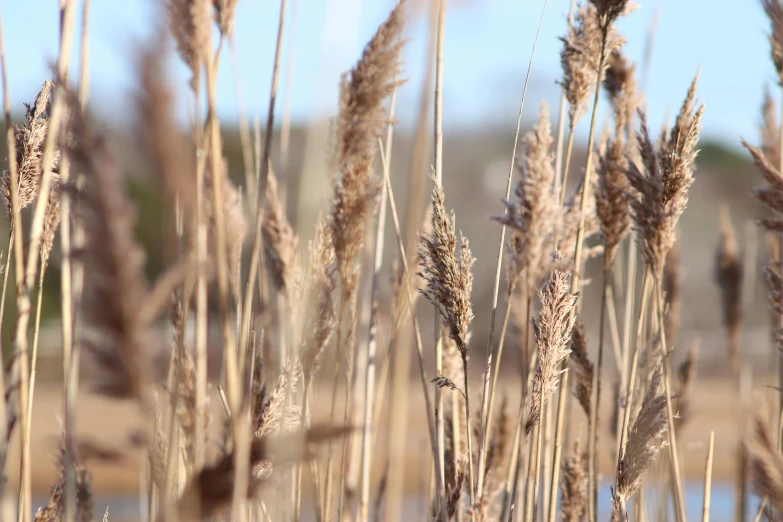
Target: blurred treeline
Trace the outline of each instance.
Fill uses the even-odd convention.
[[[698,332],[719,330],[721,322],[717,306],[697,306],[701,302],[717,303],[717,292],[712,281],[713,254],[720,228],[719,209],[722,204],[727,205],[744,247],[750,221],[756,217],[757,209],[750,196],[756,177],[752,164],[736,146],[702,140],[695,185],[691,191],[689,207],[682,220],[681,258],[683,267],[683,305],[682,330]],[[444,182],[447,206],[456,210],[457,226],[470,240],[473,253],[477,260],[475,267],[473,341],[483,354],[499,228],[488,216],[502,211],[501,199],[505,189],[513,137],[512,129],[503,128],[445,131],[444,152]],[[140,158],[134,131],[105,124],[107,137],[121,169],[126,175],[127,191],[137,210],[136,238],[147,249],[146,271],[151,282],[175,258],[176,246],[173,224],[174,209],[148,167]],[[289,158],[283,171],[280,160],[279,132],[273,138],[272,166],[284,184],[288,217],[300,237],[300,252],[304,255],[316,221],[328,202],[331,193],[326,136],[328,124],[319,128],[296,126],[291,129]],[[408,188],[412,169],[413,133],[406,129],[396,129],[391,169],[400,215],[405,218],[410,203],[424,207],[431,185],[425,180],[418,198],[410,196]],[[44,283],[42,354],[59,352],[60,253],[58,236]],[[231,178],[239,187],[244,184],[245,175],[239,129],[235,126],[223,126],[223,154],[228,163]],[[3,353],[8,354],[15,316],[14,284],[9,284],[2,330]],[[762,291],[757,290],[746,316],[746,327],[766,326]],[[0,218],[0,247],[4,264],[8,237],[7,214],[2,211]],[[763,240],[752,235],[750,248],[763,253]],[[393,263],[397,256],[396,249],[390,247],[385,250],[388,261]],[[597,324],[590,315],[595,310],[585,309],[585,323]],[[24,225],[28,227],[31,217],[29,208],[24,214]],[[583,173],[573,171],[568,180],[578,180]],[[254,216],[248,212],[248,229],[251,233]],[[3,139],[0,150],[6,164],[6,147]],[[588,276],[597,274],[595,266],[588,265]],[[748,256],[759,265],[764,257]],[[382,290],[391,293],[390,279]],[[584,165],[578,158],[571,164]],[[387,231],[391,238],[393,230],[390,224]],[[11,268],[10,281],[15,277]]]

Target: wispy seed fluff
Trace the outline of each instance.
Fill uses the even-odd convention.
[[[783,85],[783,3],[779,0],[760,0],[770,23],[770,32],[769,36],[770,50],[770,56],[779,78],[779,82]]]
[[[341,279],[344,288],[352,281],[353,262],[359,253],[363,243],[368,216],[372,213],[379,187],[377,181],[372,179],[371,170],[377,143],[389,121],[383,103],[396,87],[397,59],[402,43],[400,37],[403,26],[403,5],[402,1],[395,8],[367,45],[360,60],[353,69],[342,77],[340,87],[340,105],[336,123],[335,159],[339,173],[335,182],[332,209],[328,219]]]
[[[653,374],[648,388],[643,399],[641,409],[629,433],[626,445],[622,452],[622,456],[618,463],[616,480],[617,488],[612,494],[612,522],[619,521],[616,515],[621,515],[627,501],[640,487],[643,475],[658,455],[661,449],[667,444],[663,436],[667,429],[667,422],[665,409],[666,399],[663,391],[662,378],[662,367],[659,362]]]
[[[13,130],[15,145],[19,203],[19,210],[25,208],[35,200],[40,190],[43,151],[48,133],[51,96],[54,85],[50,80],[46,80],[32,105],[25,104],[26,111],[24,125],[20,127],[13,125]],[[10,172],[6,171],[3,176],[2,191],[3,196],[9,216],[11,215],[11,185]],[[54,154],[52,168],[53,173],[59,173],[60,152],[58,148]]]
[[[570,353],[569,344],[575,318],[573,312],[580,294],[570,292],[571,272],[555,268],[547,281],[539,291],[541,306],[537,319],[531,321],[538,353],[539,365],[533,379],[533,394],[530,411],[526,422],[525,431],[528,435],[540,418],[542,405],[556,390],[562,373],[560,369],[562,360]]]
[[[664,134],[660,151],[656,151],[648,131],[646,116],[640,111],[641,129],[637,136],[642,165],[631,162],[625,172],[631,185],[638,194],[631,203],[635,227],[640,233],[643,255],[654,276],[660,280],[666,256],[676,240],[676,225],[688,202],[688,190],[693,181],[693,171],[704,106],[692,113],[694,80],[672,130]]]
[[[529,292],[533,291],[538,285],[544,274],[547,255],[547,245],[554,230],[558,225],[556,217],[559,209],[558,198],[553,189],[555,175],[553,166],[554,154],[552,150],[553,140],[548,112],[545,104],[542,104],[538,122],[531,132],[526,134],[522,142],[522,154],[518,162],[520,176],[514,190],[514,199],[504,202],[507,214],[491,217],[496,221],[510,228],[509,242],[507,247],[508,259],[507,278],[510,286],[521,280]]]
[[[272,281],[278,291],[288,291],[292,290],[294,261],[298,240],[288,222],[281,202],[278,195],[277,180],[271,173],[268,177],[266,205],[262,231],[264,242],[264,251]]]
[[[722,214],[720,239],[716,253],[715,270],[715,278],[721,292],[724,325],[728,334],[730,359],[735,372],[739,370],[739,351],[742,316],[742,295],[743,263],[735,232],[728,212]]]
[[[209,7],[209,0],[167,0],[166,5],[170,30],[176,43],[177,50],[181,58],[191,71],[190,85],[194,92],[199,92],[201,68],[204,58],[210,51],[210,39],[211,21]]]
[[[454,212],[450,216],[446,213],[443,188],[436,183],[432,193],[432,230],[429,235],[422,237],[419,255],[421,266],[420,276],[426,281],[426,287],[420,291],[425,298],[436,307],[441,315],[451,337],[465,360],[467,353],[468,332],[473,313],[470,301],[473,277],[471,271],[474,260],[471,254],[468,241],[465,237],[460,236],[459,259],[457,255],[457,244]]]

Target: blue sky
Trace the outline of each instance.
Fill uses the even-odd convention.
[[[706,104],[704,135],[736,145],[739,135],[755,140],[761,98],[766,85],[776,87],[766,40],[768,25],[758,1],[749,0],[710,1],[706,0],[642,0],[639,9],[621,22],[620,31],[627,36],[626,53],[640,62],[651,18],[658,18],[646,96],[651,120],[656,125],[675,112],[693,75],[700,69],[699,98]],[[512,134],[525,72],[544,0],[451,0],[446,23],[444,75],[444,121],[447,129],[506,125]],[[333,114],[336,105],[338,77],[356,61],[364,44],[391,7],[390,0],[290,0],[284,53],[293,48],[292,85],[288,101],[296,121]],[[90,46],[92,107],[118,120],[128,117],[130,94],[133,88],[133,50],[136,43],[148,37],[156,22],[156,0],[92,0]],[[0,0],[13,107],[33,99],[57,51],[58,0]],[[239,0],[236,27],[237,56],[245,104],[251,117],[266,114],[279,4],[278,0]],[[558,99],[560,37],[565,31],[569,0],[549,0],[534,63],[526,114],[530,119],[543,98],[555,109]],[[424,10],[409,13],[404,65],[408,82],[399,93],[398,116],[403,126],[413,120],[425,61],[427,24]],[[225,53],[218,84],[218,108],[224,122],[237,117],[237,103],[229,56]],[[172,58],[175,81],[184,89],[188,73]],[[73,63],[77,65],[78,41],[74,48]],[[579,131],[585,135],[586,120]]]

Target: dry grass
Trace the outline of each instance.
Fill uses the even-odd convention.
[[[579,3],[561,41],[562,122],[554,137],[545,104],[514,160],[520,175],[493,220],[510,229],[507,243],[501,238],[481,410],[473,413],[471,322],[474,314],[473,253],[446,206],[442,136],[446,2],[432,8],[432,55],[436,64],[433,185],[427,220],[410,219],[403,238],[392,190],[391,139],[407,14],[402,0],[379,25],[356,64],[341,78],[329,155],[330,198],[316,223],[291,224],[288,162],[272,153],[277,79],[288,4],[282,0],[264,146],[252,151],[246,126],[242,132],[245,185],[235,184],[215,111],[221,51],[226,41],[233,47],[238,0],[167,0],[158,7],[159,29],[135,52],[134,148],[155,173],[150,182],[165,195],[164,228],[177,239],[155,284],[145,276],[145,252],[136,239],[136,212],[127,195],[125,177],[104,135],[65,80],[68,39],[64,37],[56,84],[46,80],[18,126],[11,124],[5,69],[3,79],[9,157],[1,188],[14,231],[14,265],[20,310],[2,410],[9,412],[0,451],[4,475],[19,466],[18,507],[29,504],[31,432],[39,325],[37,317],[30,358],[27,347],[30,294],[48,266],[61,262],[66,416],[56,482],[36,522],[92,520],[91,465],[122,469],[129,461],[142,462],[144,520],[304,520],[310,508],[319,522],[382,519],[380,511],[402,513],[404,485],[427,505],[425,517],[440,522],[498,520],[597,522],[598,506],[611,504],[611,521],[635,520],[648,510],[645,483],[664,492],[660,512],[685,522],[679,446],[704,408],[695,375],[697,350],[677,356],[686,260],[678,258],[679,222],[688,204],[704,113],[693,78],[672,126],[652,136],[635,65],[623,52],[617,20],[633,11],[626,0],[592,0]],[[713,270],[722,300],[711,307],[723,318],[732,368],[738,376],[743,365],[743,247],[725,211]],[[772,235],[772,248],[783,249],[783,183],[780,126],[773,94],[766,95],[758,148],[744,141],[764,180],[754,194],[766,210],[759,223]],[[747,445],[752,484],[778,512],[783,509],[783,462],[780,451],[781,408],[773,419],[757,414]],[[84,438],[74,427],[77,392],[82,383],[120,412],[125,399],[135,411],[122,426],[107,427],[103,440]],[[504,393],[500,410],[492,411],[503,344],[515,345],[522,355],[522,376]],[[611,422],[601,420],[605,340],[611,332],[618,378]],[[771,24],[772,65],[783,83],[783,4],[778,0],[761,0]],[[590,115],[586,155],[574,193],[566,197],[577,123]],[[765,270],[771,308],[783,319],[783,271],[777,250]],[[190,73],[188,87],[171,82],[166,65],[167,37]],[[581,290],[591,284],[586,264],[602,255],[601,301],[583,300]],[[423,393],[398,393],[407,380],[411,339],[415,339]],[[399,254],[388,264],[383,252],[387,200],[392,211]],[[498,347],[493,334],[503,261],[508,302]],[[605,93],[611,106],[611,127],[598,139],[597,106]],[[424,471],[415,486],[403,474],[402,448]],[[183,133],[172,109],[182,98],[191,110],[191,125]],[[221,368],[208,368],[208,345],[219,328]],[[615,474],[611,497],[598,498],[601,469]],[[435,333],[435,373],[429,366],[421,331]],[[422,111],[415,172],[429,149]],[[410,202],[426,199],[424,175],[412,180]],[[17,431],[22,457],[6,463],[7,445]],[[435,318],[414,306],[415,288],[435,309]],[[675,398],[669,380],[674,358],[682,359]],[[63,31],[67,36],[75,0],[63,2]],[[664,449],[671,472],[657,474],[654,463]],[[418,232],[417,267],[404,253]],[[427,425],[428,444],[416,446],[417,425]],[[389,455],[379,449],[387,431],[395,434]],[[520,323],[516,337],[505,334],[512,315]],[[617,309],[627,309],[621,344]],[[61,227],[67,234],[58,253],[53,239]],[[710,484],[713,451],[711,439],[705,483]],[[599,306],[600,323],[592,324],[589,308]],[[80,372],[80,346],[91,372]],[[407,431],[398,424],[409,415],[416,420]],[[29,510],[19,509],[19,522],[30,522]],[[709,489],[705,495],[704,521],[709,517]],[[568,417],[572,392],[579,407]],[[776,343],[783,346],[783,332],[774,328]],[[635,267],[636,248],[644,263]]]

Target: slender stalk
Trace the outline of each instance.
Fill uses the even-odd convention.
[[[710,432],[710,433],[706,463],[705,468],[704,493],[704,497],[702,515],[702,522],[709,522],[709,517],[711,493],[712,471],[714,451],[714,430]]]
[[[366,522],[369,503],[370,490],[369,479],[370,472],[371,452],[372,415],[375,397],[375,382],[377,347],[378,295],[384,248],[384,234],[386,222],[386,206],[388,195],[385,182],[381,188],[380,205],[377,224],[371,296],[371,313],[367,357],[367,363],[365,385],[365,397],[361,460],[361,491],[358,522]],[[384,178],[389,177],[393,132],[393,126],[390,122],[387,129],[386,144],[383,165]],[[394,118],[396,99],[396,88],[391,96],[389,111],[389,118],[391,122]]]
[[[446,0],[439,0],[436,39],[434,125],[434,166],[435,182],[438,186],[442,186],[443,172],[442,87],[443,83],[443,53]],[[436,471],[440,478],[441,483],[445,483],[445,434],[443,414],[443,393],[442,388],[435,386],[435,418],[437,434],[437,449],[439,466]],[[434,316],[436,375],[442,375],[443,369],[443,345],[439,314],[436,308]],[[473,505],[473,471],[471,465],[470,474],[470,481],[468,487]],[[466,417],[467,425],[470,426],[470,418]]]
[[[669,442],[671,459],[671,470],[674,481],[674,491],[679,522],[686,522],[685,504],[681,473],[680,472],[676,431],[674,425],[674,413],[671,401],[672,394],[669,375],[670,374],[668,357],[663,362],[663,373],[664,389],[669,429],[667,430]],[[658,278],[656,284],[657,291],[656,296],[660,340],[662,349],[662,353],[666,354],[669,351],[666,343],[666,337],[664,317],[664,302],[662,286],[660,278]]]
[[[9,242],[6,251],[6,262],[4,268],[2,292],[0,296],[0,332],[2,332],[2,327],[3,321],[8,283],[11,266],[14,242],[13,231],[13,226],[9,234]]]
[[[601,81],[606,59],[606,36],[604,35],[597,69],[598,73],[595,88],[595,93],[588,137],[585,171],[585,177],[581,193],[579,226],[577,232],[574,259],[574,275],[571,282],[571,293],[576,293],[580,286],[580,276],[584,238],[586,208],[590,193],[595,134],[598,108],[601,90]],[[569,396],[568,391],[568,380],[569,374],[566,370],[563,375],[559,391],[559,398],[556,424],[551,484],[551,493],[554,497],[550,502],[550,507],[548,515],[548,522],[554,522],[557,509],[557,498],[556,493],[558,488],[562,450],[566,404]],[[567,354],[562,367],[567,370],[570,358]],[[570,155],[566,155],[566,169],[568,166]],[[577,313],[575,307],[571,314]]]
[[[506,226],[502,224],[500,234],[493,291],[488,340],[486,351],[487,357],[482,400],[479,433],[478,478],[476,485],[476,498],[481,499],[483,494],[484,472],[488,440],[491,434],[492,416],[499,369],[511,305],[511,299],[516,281],[512,281],[509,287],[507,302],[500,339],[497,351],[494,374],[491,387],[489,386],[494,346],[495,324],[495,318],[497,310],[503,255],[505,240]],[[512,182],[521,125],[523,110],[532,67],[533,60],[548,0],[544,0],[542,10],[532,48],[520,103],[510,164],[506,185],[505,200],[510,198]]]
[[[545,426],[542,422],[546,416],[547,403],[544,399],[544,395],[542,392],[540,399],[540,410],[542,416],[537,429],[537,438],[534,476],[533,485],[533,497],[532,508],[530,511],[530,518],[525,517],[528,522],[532,522],[537,519],[539,492],[539,485],[542,465],[541,464],[543,449],[543,433],[545,430]]]
[[[74,342],[77,331],[77,310],[83,285],[83,264],[77,259],[72,259],[72,244],[78,249],[84,242],[84,231],[81,225],[76,226],[72,238],[71,219],[71,197],[67,190],[60,191],[60,206],[61,220],[60,224],[61,272],[61,319],[64,371],[64,420],[66,453],[65,464],[66,479],[65,498],[65,522],[74,522],[77,502],[75,457],[76,453],[76,411],[80,356],[80,346]],[[90,0],[84,0],[82,12],[82,26],[80,56],[79,103],[83,112],[89,93],[89,48],[88,44],[90,11]],[[70,179],[69,161],[67,156],[61,161],[60,170],[61,182],[63,186],[68,186]]]
[[[588,443],[588,486],[589,516],[591,522],[597,522],[597,491],[598,481],[597,477],[598,461],[598,429],[602,376],[604,335],[605,329],[605,315],[607,303],[607,294],[611,269],[611,263],[605,259],[603,268],[602,289],[598,345],[598,352],[596,368],[594,395],[591,402],[592,406],[590,413]]]
[[[433,453],[435,457],[435,464],[437,470],[443,464],[438,461],[437,442],[436,433],[430,406],[429,383],[424,365],[421,335],[413,303],[410,286],[406,284],[405,289],[408,307],[414,329],[416,346],[421,380],[423,389],[429,430]],[[395,200],[388,174],[385,179],[394,226],[403,269],[403,281],[407,281],[409,274],[409,269],[405,249],[402,238]],[[444,491],[444,483],[439,479],[439,474],[435,473],[435,482],[437,503],[439,507],[436,519],[442,522],[446,522],[446,516]]]
[[[634,384],[636,376],[639,356],[643,339],[642,331],[648,298],[647,300],[651,279],[650,271],[646,269],[642,286],[640,308],[637,322],[636,341],[634,345],[634,349],[629,369],[629,377],[627,381],[625,391],[623,419],[620,434],[620,439],[618,458],[618,463],[623,454],[628,434],[633,395]]]
[[[568,173],[569,173],[575,134],[573,124],[569,128],[568,138],[565,155],[565,165],[562,174],[562,180],[560,186],[560,205],[562,206],[564,202],[567,189],[567,185]]]
[[[523,396],[520,402],[520,406],[518,415],[517,428],[518,435],[517,439],[523,441],[518,443],[517,459],[511,491],[507,522],[513,522],[517,500],[517,491],[520,473],[523,462],[523,451],[527,443],[527,436],[521,428],[524,417],[527,387],[527,375],[523,380]],[[525,317],[526,319],[525,324],[530,325],[532,296],[528,290],[527,295]],[[523,345],[523,355],[529,354],[529,328],[526,327]]]
[[[262,229],[267,186],[270,164],[271,142],[274,125],[274,116],[277,93],[283,34],[285,25],[286,0],[280,0],[280,7],[278,23],[278,28],[273,67],[262,157],[260,163],[260,170],[256,194],[256,214],[253,243],[251,249],[251,257],[244,296],[243,313],[240,331],[240,351],[244,350],[247,345],[253,308],[253,294],[258,276],[258,270],[262,245]],[[281,364],[286,364],[284,360]]]

